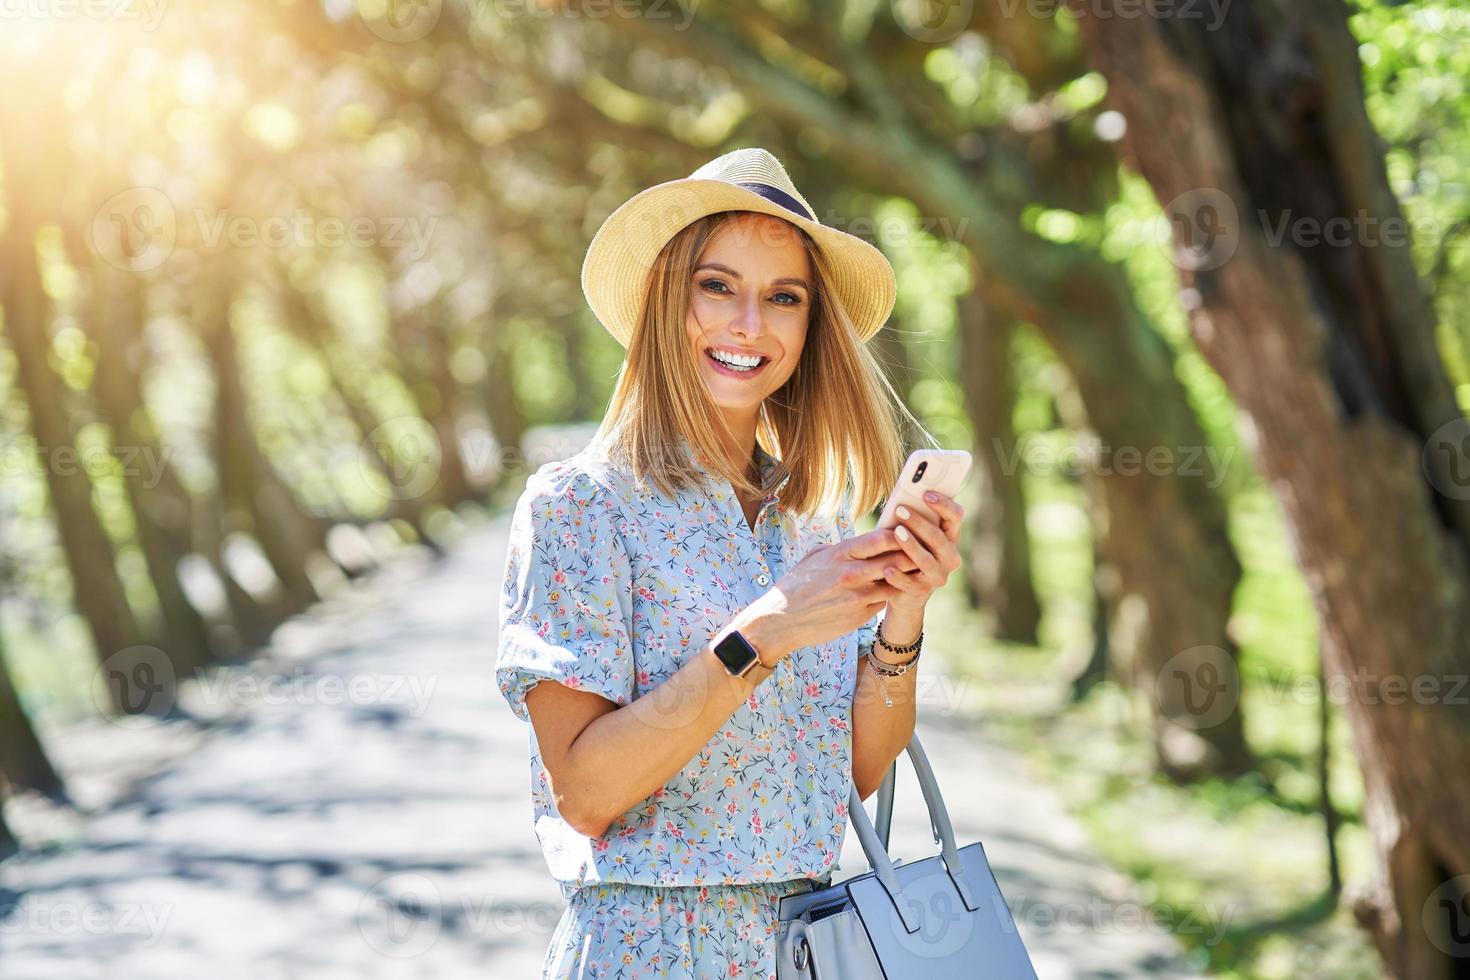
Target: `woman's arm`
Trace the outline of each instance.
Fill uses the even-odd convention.
[[[915,728],[917,668],[897,677],[881,678],[864,663],[860,663],[857,689],[854,697],[852,731],[852,756],[853,778],[860,798],[866,800],[880,785],[889,767],[909,742]],[[923,611],[921,607],[918,611],[891,610],[884,615],[879,628],[884,639],[895,646],[903,646],[917,639],[923,625]],[[875,655],[889,663],[880,647],[875,647]],[[892,702],[891,706],[885,702],[884,691]]]
[[[939,518],[938,524],[902,506],[897,509],[900,524],[894,535],[898,545],[916,568],[911,574],[895,561],[884,577],[901,594],[889,600],[879,629],[884,640],[897,647],[916,641],[923,626],[924,611],[930,597],[961,564],[956,546],[964,511],[952,498],[930,491],[924,497]],[[887,770],[911,738],[915,725],[915,700],[917,668],[897,677],[878,678],[865,664],[860,666],[858,686],[854,696],[852,731],[853,777],[860,799],[867,799],[881,784]],[[880,645],[874,646],[875,655],[889,663]],[[884,684],[893,704],[887,704],[881,693]]]
[[[762,660],[741,677],[731,676],[713,651],[713,641],[657,687],[620,708],[598,694],[572,690],[558,683],[538,683],[525,697],[558,812],[576,831],[590,837],[601,837],[614,820],[664,785],[692,759],[751,693],[775,671],[763,664],[774,664],[789,652],[770,625],[772,616],[746,609],[732,623],[756,648]]]

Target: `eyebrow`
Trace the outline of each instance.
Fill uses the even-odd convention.
[[[705,269],[711,269],[725,273],[737,280],[743,280],[742,276],[732,268],[719,263],[703,263],[695,269],[696,273]],[[807,280],[797,277],[787,277],[773,280],[773,285],[793,284],[797,285],[810,292],[811,287]]]

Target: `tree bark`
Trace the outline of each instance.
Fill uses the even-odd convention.
[[[0,648],[0,781],[8,781],[11,787],[37,792],[58,803],[69,803],[70,799],[63,781],[51,762],[22,705],[8,669],[5,651]],[[0,819],[0,853],[5,841],[3,819]]]
[[[1108,636],[1094,639],[1113,657],[1112,674],[1132,686],[1146,711],[1157,769],[1180,783],[1212,774],[1240,775],[1256,769],[1245,735],[1236,647],[1227,632],[1227,622],[1240,569],[1228,540],[1223,502],[1205,485],[1205,477],[1172,470],[1173,479],[1150,478],[1149,469],[1124,453],[1151,444],[1109,442],[1102,433],[1139,431],[1141,406],[1116,394],[1131,380],[1103,349],[1096,349],[1090,367],[1056,403],[1059,416],[1082,445],[1080,474],[1093,532],[1094,562],[1093,584],[1106,612],[1096,623]],[[1156,432],[1175,427],[1178,434],[1159,444],[1185,452],[1203,449],[1205,440],[1192,416],[1158,418]],[[1111,376],[1117,389],[1110,395],[1102,385]],[[1097,413],[1111,419],[1098,423]]]
[[[199,498],[196,502],[193,532],[193,539],[225,592],[233,636],[229,641],[216,644],[221,656],[264,645],[279,621],[279,615],[266,608],[238,579],[234,571],[229,567],[224,555],[225,502],[217,493]]]
[[[4,771],[0,771],[0,861],[19,852],[20,843],[10,828],[5,818],[4,807],[6,783]]]
[[[459,385],[449,368],[453,348],[442,302],[435,301],[426,308],[393,311],[390,325],[397,349],[396,355],[401,374],[422,417],[431,427],[438,446],[438,475],[432,487],[432,499],[451,509],[464,502],[479,498],[467,472],[461,447],[458,416],[461,400]],[[385,267],[385,277],[391,270]]]
[[[981,502],[966,523],[970,528],[964,550],[968,559],[964,566],[971,605],[994,615],[996,636],[1013,643],[1036,644],[1041,611],[1032,581],[1021,467],[1010,465],[1018,450],[1012,420],[1015,393],[1011,378],[1009,355],[1014,323],[1001,311],[987,306],[978,289],[960,297],[957,314],[957,338],[960,349],[959,379],[974,432],[974,473],[971,481]]]
[[[24,395],[37,448],[37,464],[44,474],[62,550],[71,579],[74,605],[85,621],[99,661],[140,642],[140,631],[117,571],[115,547],[93,506],[93,483],[76,450],[71,422],[66,413],[66,388],[46,360],[50,344],[47,322],[49,304],[42,290],[35,241],[39,218],[25,201],[42,193],[26,182],[34,170],[21,164],[15,144],[9,144],[4,160],[7,185],[12,188],[7,205],[9,212],[5,237],[0,246],[0,302],[3,306],[5,333],[16,359],[17,380]],[[108,684],[114,705],[122,709],[121,690],[116,683]],[[27,187],[25,196],[12,192],[18,187]]]
[[[1070,681],[1069,694],[1071,702],[1081,702],[1099,684],[1108,678],[1111,661],[1110,656],[1106,604],[1094,575],[1093,588],[1093,634],[1087,660]]]
[[[503,304],[498,295],[488,314],[473,325],[474,333],[479,339],[480,349],[486,359],[486,372],[480,386],[483,407],[500,454],[500,464],[497,468],[497,478],[519,467],[522,440],[527,427],[526,419],[515,393],[512,377],[514,369],[505,332],[501,329]]]
[[[1174,16],[1124,16],[1106,0],[1077,6],[1089,52],[1109,82],[1109,100],[1127,117],[1129,150],[1171,215],[1195,340],[1230,388],[1249,427],[1259,464],[1280,498],[1322,625],[1323,654],[1329,687],[1350,692],[1344,708],[1366,784],[1365,816],[1377,854],[1375,877],[1355,907],[1395,976],[1424,980],[1457,976],[1456,909],[1437,888],[1470,871],[1470,783],[1459,772],[1470,753],[1470,723],[1452,688],[1470,672],[1470,576],[1467,572],[1464,486],[1448,468],[1463,458],[1432,459],[1444,433],[1467,434],[1435,349],[1433,319],[1404,242],[1358,235],[1338,245],[1319,245],[1302,234],[1330,219],[1369,219],[1380,230],[1399,214],[1363,104],[1360,70],[1344,7],[1335,0],[1236,3],[1216,31]],[[1294,232],[1274,245],[1268,234],[1285,220]]]
[[[1325,667],[1319,655],[1318,664],[1318,724],[1319,746],[1317,764],[1319,809],[1322,815],[1328,884],[1328,889],[1333,898],[1340,898],[1343,886],[1338,844],[1338,835],[1342,821],[1333,798],[1331,788],[1331,746],[1333,710],[1329,691],[1325,682]]]
[[[113,270],[100,260],[93,263],[93,298],[88,329],[99,350],[93,391],[100,411],[111,428],[111,448],[119,463],[135,519],[136,531],[160,608],[165,635],[162,640],[176,669],[190,671],[209,663],[211,651],[204,619],[187,598],[179,574],[181,561],[190,554],[192,500],[170,490],[183,490],[166,472],[169,466],[138,383],[146,355],[141,333],[143,311],[136,278]]]
[[[306,569],[309,558],[324,548],[324,533],[319,522],[303,512],[260,449],[250,425],[246,395],[240,374],[233,329],[228,317],[228,292],[224,279],[216,275],[203,277],[195,309],[196,325],[208,355],[215,383],[215,455],[226,525],[248,530],[259,543],[284,592],[273,617],[278,621],[316,601],[320,597]],[[220,257],[208,257],[206,263],[222,262]]]
[[[372,437],[381,423],[370,404],[361,396],[343,360],[351,353],[342,350],[330,320],[318,297],[290,282],[284,275],[278,291],[283,320],[300,339],[315,350],[322,361],[333,390],[359,434],[360,453],[369,454],[366,460],[389,488],[394,486],[393,474],[397,461],[386,456],[381,440]],[[437,546],[423,524],[424,500],[392,494],[388,499],[383,516],[406,522],[421,541],[433,549]]]

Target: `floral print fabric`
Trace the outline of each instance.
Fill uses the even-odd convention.
[[[618,884],[589,886],[573,895],[549,946],[542,970],[542,980],[644,980],[650,978],[776,980],[777,918],[781,896],[811,890],[813,883],[802,878],[766,885],[667,887]]]
[[[565,460],[544,465],[532,475],[513,512],[501,599],[497,685],[517,717],[529,722],[524,697],[535,684],[548,680],[600,695],[620,706],[651,691],[706,647],[716,633],[813,547],[851,535],[851,515],[805,518],[780,509],[778,489],[763,501],[752,530],[729,483],[716,478],[696,459],[706,483],[671,498],[610,462],[596,444]],[[797,649],[753,692],[680,772],[592,839],[581,834],[559,817],[535,738],[530,728],[530,789],[535,830],[550,870],[569,900],[583,886],[609,883],[694,888],[830,878],[845,831],[851,778],[851,709],[862,647],[871,646],[878,616],[857,631],[828,643]],[[758,447],[756,455],[764,473],[775,462]]]

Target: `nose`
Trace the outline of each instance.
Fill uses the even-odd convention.
[[[765,330],[759,297],[753,292],[748,292],[743,298],[737,311],[730,325],[731,330],[744,337],[757,337]]]

